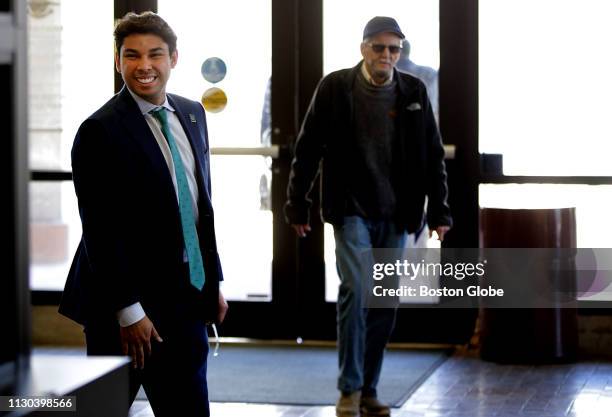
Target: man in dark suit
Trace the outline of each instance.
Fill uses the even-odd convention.
[[[206,358],[208,351],[206,323],[223,320],[228,306],[219,290],[222,274],[216,246],[210,188],[209,150],[205,114],[201,104],[165,92],[171,70],[177,64],[176,36],[166,22],[154,13],[147,12],[139,15],[130,12],[118,22],[115,29],[116,67],[125,82],[124,88],[82,124],[75,139],[72,151],[73,178],[82,222],[83,234],[69,274],[60,307],[61,313],[84,325],[88,355],[131,355],[134,364],[130,377],[130,391],[132,401],[142,383],[156,416],[209,416],[206,374]]]

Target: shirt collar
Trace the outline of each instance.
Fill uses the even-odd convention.
[[[374,86],[378,87],[387,86],[391,84],[393,80],[393,76],[386,80],[384,83],[380,84],[376,83],[373,79],[369,73],[367,69],[364,61],[361,66],[361,72],[367,82]]]
[[[142,114],[145,115],[152,112],[152,111],[162,107],[167,109],[169,111],[174,112],[175,110],[170,104],[166,94],[164,102],[160,105],[156,105],[145,100],[133,92],[126,86],[130,94],[136,102]]]

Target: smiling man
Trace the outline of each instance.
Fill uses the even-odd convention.
[[[130,378],[130,397],[132,402],[142,383],[155,416],[209,416],[206,368],[208,347],[206,323],[223,321],[228,306],[218,288],[222,275],[216,245],[210,187],[209,150],[205,114],[201,104],[166,92],[166,84],[177,62],[176,35],[164,20],[154,13],[146,12],[140,15],[129,13],[118,21],[115,29],[116,67],[125,84],[124,88],[84,122],[79,128],[72,150],[73,179],[79,206],[83,233],[66,284],[60,308],[61,313],[84,325],[88,355],[130,355],[133,362]]]
[[[372,283],[372,266],[376,260],[363,258],[373,248],[397,249],[398,260],[407,241],[407,234],[420,232],[426,222],[442,241],[452,223],[448,207],[444,151],[425,87],[416,77],[395,70],[404,36],[396,21],[389,17],[374,17],[365,26],[361,47],[362,61],[353,68],[334,72],[322,79],[315,93],[297,140],[288,189],[284,215],[299,237],[304,237],[310,229],[309,216],[311,201],[308,196],[317,174],[321,168],[321,213],[323,221],[333,224],[336,247],[336,260],[341,282],[337,301],[337,318],[339,361],[338,388],[341,394],[336,406],[336,414],[341,417],[358,416],[390,416],[390,408],[377,399],[377,387],[386,345],[394,326],[396,308],[368,308],[364,300]]]

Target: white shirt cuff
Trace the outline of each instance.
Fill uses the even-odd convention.
[[[117,316],[121,327],[126,327],[131,325],[139,321],[145,317],[145,313],[140,303],[138,302],[122,309],[117,312]]]

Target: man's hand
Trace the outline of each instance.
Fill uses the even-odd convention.
[[[219,290],[218,308],[218,312],[217,321],[220,325],[223,322],[229,307],[221,291]]]
[[[133,367],[143,369],[144,367],[145,358],[151,355],[151,338],[154,338],[158,343],[163,341],[146,315],[143,319],[127,327],[120,327],[120,332],[123,354],[128,355],[132,357]]]
[[[306,236],[307,232],[311,232],[311,228],[309,224],[293,224],[291,225],[294,230],[295,230],[298,237],[302,238]]]
[[[439,241],[443,241],[446,233],[450,230],[450,226],[437,226],[435,229]],[[433,231],[433,230],[429,229],[429,236],[431,239]]]

